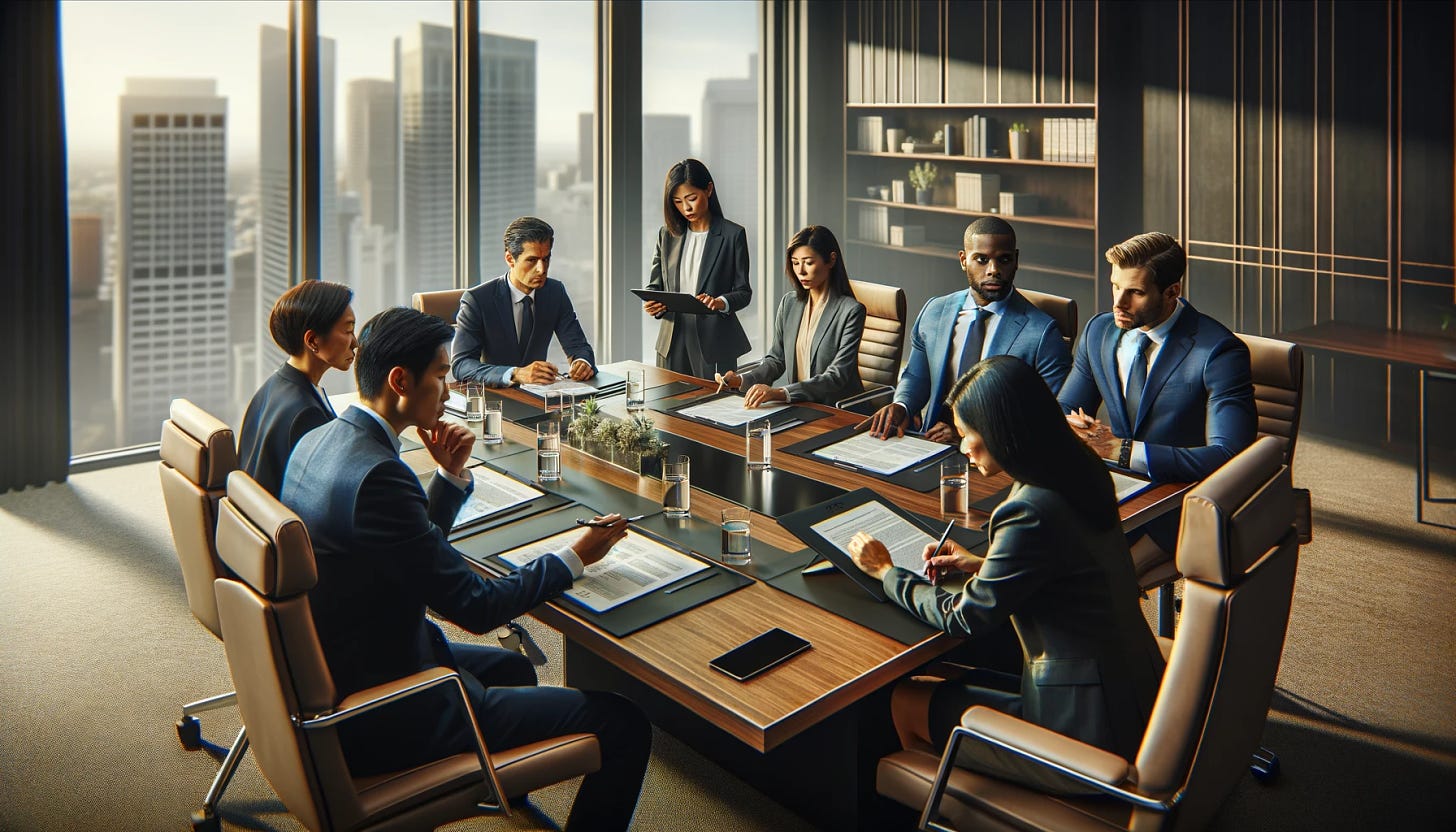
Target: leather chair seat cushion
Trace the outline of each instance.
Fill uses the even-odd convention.
[[[408,770],[355,779],[361,808],[366,816],[393,815],[458,790],[472,790],[471,802],[487,799],[488,791],[477,754],[471,752],[452,755]]]
[[[1050,796],[993,778],[956,767],[952,772],[941,811],[958,829],[993,830],[1025,828],[1014,821],[1036,828],[1065,830],[1071,832],[1125,828],[1131,813],[1129,806],[1111,798],[1071,798]],[[940,760],[938,755],[922,751],[900,751],[881,758],[878,764],[876,785],[879,793],[921,812],[935,780]]]
[[[508,798],[523,795],[543,786],[598,771],[601,766],[600,746],[594,734],[579,733],[560,736],[491,754],[501,788]]]

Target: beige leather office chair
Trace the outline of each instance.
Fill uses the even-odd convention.
[[[221,634],[213,581],[226,574],[214,546],[218,501],[223,495],[227,476],[238,466],[233,431],[225,424],[186,399],[175,399],[170,405],[170,418],[162,424],[159,470],[165,505],[190,609],[199,622],[221,640]],[[230,692],[183,705],[183,717],[175,724],[182,746],[192,751],[203,746],[200,722],[195,714],[235,704],[236,693]],[[242,729],[227,753],[214,781],[204,799],[204,813],[213,811],[247,748],[246,728]]]
[[[219,509],[218,548],[225,563],[238,577],[218,579],[216,590],[228,661],[257,764],[285,806],[310,830],[417,830],[489,811],[511,812],[507,799],[556,782],[598,770],[601,750],[593,734],[570,734],[518,748],[489,752],[476,727],[477,751],[446,756],[434,762],[379,776],[353,778],[336,732],[339,724],[384,705],[440,686],[466,697],[459,675],[439,666],[340,699],[318,641],[307,594],[318,579],[310,539],[302,521],[242,471],[232,473]]]
[[[415,310],[438,317],[451,325],[455,325],[457,316],[464,290],[454,289],[419,293],[412,294],[411,305]]]
[[[907,302],[904,290],[898,287],[855,280],[849,282],[855,296],[866,308],[866,319],[859,350],[859,372],[866,391],[836,403],[836,407],[868,415],[892,400],[901,364],[906,333]]]
[[[1039,309],[1054,319],[1069,349],[1073,348],[1078,332],[1078,308],[1075,300],[1059,296],[1018,287],[1018,291],[1029,301]]]
[[[1247,345],[1250,354],[1259,436],[1270,436],[1279,440],[1285,465],[1292,466],[1302,411],[1303,352],[1299,345],[1275,339],[1239,333],[1238,337]],[[1158,590],[1158,631],[1160,636],[1172,637],[1175,614],[1173,583],[1180,577],[1173,556],[1145,536],[1133,544],[1131,550],[1140,587],[1145,591]],[[1296,489],[1296,525],[1302,544],[1310,541],[1310,495],[1306,489]]]
[[[879,793],[922,812],[921,829],[1139,830],[1204,828],[1246,770],[1265,723],[1287,627],[1299,547],[1293,526],[1294,496],[1280,441],[1264,437],[1205,480],[1185,497],[1183,523],[1177,547],[1178,566],[1187,577],[1184,618],[1135,762],[983,706],[968,709],[941,758],[925,751],[900,751],[880,759],[877,775]],[[956,767],[954,761],[961,742],[986,742],[1052,768],[1110,797],[1075,798],[1050,795]]]

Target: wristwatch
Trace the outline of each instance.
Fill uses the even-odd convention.
[[[1117,463],[1119,467],[1126,469],[1130,468],[1131,455],[1133,442],[1130,438],[1125,438],[1121,440],[1120,450]]]

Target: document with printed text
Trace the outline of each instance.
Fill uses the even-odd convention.
[[[913,465],[947,451],[946,445],[915,437],[907,436],[878,439],[866,432],[812,451],[813,455],[835,462],[840,462],[883,475],[891,475]]]
[[[788,403],[771,403],[751,409],[743,407],[743,398],[736,396],[724,396],[702,404],[676,409],[678,414],[715,423],[727,427],[736,427],[772,414],[776,411],[789,407]]]
[[[849,541],[857,532],[864,531],[882,542],[888,550],[893,564],[917,574],[925,574],[924,548],[928,545],[935,545],[936,539],[879,503],[871,501],[813,524],[810,528],[847,555]]]
[[[709,565],[629,529],[626,537],[616,544],[602,560],[586,567],[584,573],[564,595],[584,607],[595,612],[604,612],[687,576],[709,569]],[[568,545],[580,535],[578,530],[570,530],[501,554],[499,559],[517,568]]]
[[[474,489],[455,517],[455,528],[543,496],[545,492],[486,467],[478,466],[471,469],[474,480]]]
[[[547,393],[564,394],[580,397],[597,395],[600,391],[595,387],[570,379],[563,379],[550,384],[521,384],[520,389],[533,395],[544,398]]]
[[[1152,486],[1152,482],[1122,474],[1116,471],[1110,471],[1114,485],[1119,505]]]

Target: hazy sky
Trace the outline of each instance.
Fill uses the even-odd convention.
[[[258,130],[258,32],[261,25],[287,26],[286,0],[210,0],[206,2],[145,2],[138,0],[65,0],[61,3],[67,130],[71,154],[79,160],[115,159],[118,129],[118,101],[128,77],[210,78],[217,81],[217,93],[229,99],[229,160],[235,163],[256,158]],[[696,145],[703,87],[707,78],[747,76],[749,55],[757,49],[757,9],[751,0],[708,2],[650,0],[644,4],[644,109],[651,113],[691,114]],[[575,148],[578,114],[593,107],[594,5],[590,0],[485,1],[481,3],[482,30],[537,40],[538,144]],[[359,77],[392,78],[392,40],[418,21],[452,25],[454,5],[448,0],[320,0],[319,33],[336,41],[336,136],[342,145],[346,81]]]

